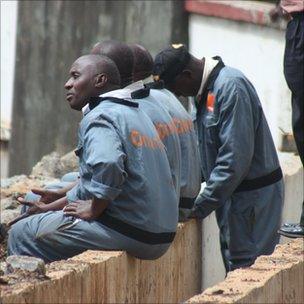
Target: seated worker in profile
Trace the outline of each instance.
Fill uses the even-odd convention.
[[[178,219],[178,201],[172,181],[169,164],[164,147],[151,120],[138,106],[136,102],[103,96],[103,94],[119,88],[120,84],[119,72],[113,61],[106,57],[94,55],[85,55],[76,60],[70,69],[70,78],[65,86],[67,90],[67,99],[72,109],[80,111],[88,103],[89,107],[80,124],[78,146],[76,151],[79,158],[80,179],[76,186],[64,197],[52,203],[33,202],[43,213],[33,215],[14,224],[9,232],[8,245],[8,255],[26,255],[39,257],[48,262],[71,257],[88,249],[113,250],[124,250],[136,257],[143,259],[156,259],[166,252],[174,238]]]
[[[258,96],[252,84],[241,72],[225,65],[220,57],[198,59],[191,55],[183,45],[174,45],[162,51],[155,57],[153,72],[154,76],[164,81],[166,87],[177,95],[196,97],[198,137],[201,160],[201,169],[206,182],[206,186],[195,202],[191,217],[203,219],[216,210],[219,227],[221,232],[223,257],[227,271],[253,264],[257,256],[272,253],[279,239],[277,232],[280,223],[283,199],[283,185],[282,174],[276,151],[266,119]]]
[[[113,40],[107,40],[95,44],[91,51],[92,54],[102,55],[108,57],[113,60],[117,67],[121,76],[121,81],[120,88],[126,88],[130,94],[134,90],[142,88],[142,85],[133,85],[133,66],[134,60],[132,50],[128,45],[122,42]],[[20,216],[10,222],[10,226],[16,222],[37,212],[37,206],[35,207],[32,203],[39,201],[43,203],[48,204],[60,198],[63,198],[66,194],[78,181],[78,172],[73,173],[75,174],[69,173],[62,177],[61,181],[58,183],[53,183],[42,189],[32,189],[32,191],[26,194],[24,198],[20,197],[18,200],[23,206]],[[179,187],[179,178],[176,173],[178,170],[179,162],[176,155],[179,152],[175,149],[171,150],[170,157],[171,161],[170,164],[174,163],[173,167],[176,168],[174,174],[174,184]],[[84,115],[88,109],[88,105],[85,105],[82,110]]]
[[[140,84],[150,90],[150,96],[144,99],[139,103],[151,118],[154,115],[152,105],[163,112],[167,111],[171,117],[171,119],[178,135],[181,154],[181,167],[180,190],[179,213],[179,220],[182,221],[186,220],[193,206],[195,199],[199,193],[201,184],[200,162],[198,149],[197,138],[193,123],[191,117],[187,112],[178,99],[168,90],[164,88],[163,83],[158,81],[153,82],[152,72],[153,68],[153,60],[149,51],[142,46],[137,44],[131,45],[134,56],[133,79],[134,83]],[[157,128],[162,137],[168,133],[161,124]]]

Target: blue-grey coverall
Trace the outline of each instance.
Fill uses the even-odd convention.
[[[213,84],[207,90],[208,96],[206,100],[202,100],[202,108],[197,117],[199,144],[202,172],[206,183],[206,187],[196,200],[194,211],[199,218],[204,218],[217,208],[221,208],[221,213],[217,220],[228,245],[228,254],[223,257],[228,271],[244,266],[252,265],[257,256],[264,254],[271,254],[279,239],[277,233],[280,223],[283,198],[283,186],[282,175],[274,143],[257,94],[253,86],[239,70],[224,66],[218,73]]]
[[[134,103],[125,105],[108,100],[104,100],[87,113],[80,123],[77,153],[79,157],[80,177],[79,184],[66,194],[69,201],[88,200],[94,197],[111,201],[98,220],[86,221],[63,215],[62,211],[51,212],[30,216],[14,224],[9,232],[8,247],[9,254],[29,255],[39,257],[47,261],[51,261],[70,257],[89,249],[114,250],[125,250],[133,256],[144,259],[156,259],[166,252],[174,238],[178,220],[178,199],[173,184],[169,164],[164,147],[150,118]]]
[[[138,103],[139,103],[139,107],[147,114],[153,123],[157,131],[161,141],[163,142],[169,163],[174,187],[178,199],[180,195],[181,171],[181,153],[178,130],[173,119],[171,117],[165,107],[158,103],[149,93],[149,91],[145,91],[144,94],[140,94],[133,100]],[[130,101],[132,101],[131,95],[132,91],[123,89],[113,91],[114,96]],[[140,81],[133,84],[133,86],[144,88],[141,81]],[[107,96],[111,96],[112,91],[104,95]],[[135,92],[142,91],[139,90]]]
[[[179,220],[183,221],[187,219],[196,198],[200,190],[201,184],[201,175],[199,153],[198,148],[197,135],[192,121],[192,117],[187,112],[177,98],[169,90],[162,88],[164,89],[151,89],[150,92],[151,97],[159,107],[164,107],[170,114],[176,126],[180,144],[181,154],[181,180],[180,191],[179,214]]]

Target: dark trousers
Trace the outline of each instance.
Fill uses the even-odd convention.
[[[286,42],[284,58],[284,73],[287,84],[292,94],[292,122],[293,132],[296,144],[303,166],[304,166],[304,12],[292,14],[293,19],[288,23],[286,33]],[[301,215],[300,224],[304,226],[304,201]]]

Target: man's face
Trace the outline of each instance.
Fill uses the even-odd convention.
[[[88,102],[90,97],[94,96],[95,90],[94,84],[95,70],[92,64],[86,62],[86,60],[81,59],[75,61],[72,66],[69,72],[70,76],[69,80],[65,83],[65,89],[67,90],[66,99],[69,103],[71,108],[80,111]]]
[[[189,76],[189,75],[185,73],[181,73],[180,75],[176,76],[175,80],[171,83],[168,85],[165,86],[177,96],[182,96],[186,97],[191,96],[195,96],[196,94],[193,82]]]

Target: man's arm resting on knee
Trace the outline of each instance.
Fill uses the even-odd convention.
[[[63,188],[59,189],[36,189],[38,188],[32,189],[32,192],[36,194],[41,196],[40,201],[47,204],[55,201],[66,196],[66,193],[70,190],[75,186],[77,185],[78,181],[76,181]]]
[[[73,216],[86,220],[94,220],[98,218],[108,206],[109,202],[108,200],[101,199],[94,197],[92,198],[94,199],[85,201],[81,200],[68,204],[64,209],[64,213],[67,215]]]
[[[20,215],[14,219],[10,222],[7,224],[10,226],[14,224],[20,220],[25,218],[31,215],[36,214],[43,213],[49,211],[54,211],[63,209],[67,204],[68,202],[68,201],[65,195],[65,197],[59,199],[51,203],[47,204],[44,203],[40,201],[29,202],[23,201],[25,200],[21,198],[17,198],[20,203],[29,207],[26,212]]]

